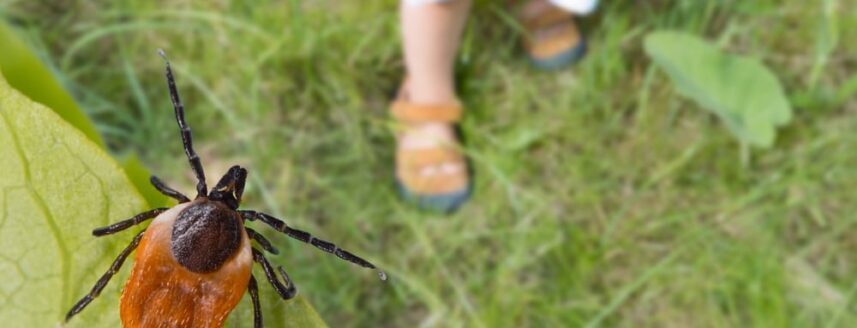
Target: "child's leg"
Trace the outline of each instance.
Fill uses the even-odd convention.
[[[455,89],[453,74],[454,62],[470,5],[470,0],[435,1],[429,0],[404,0],[401,9],[401,20],[406,72],[400,94],[392,106],[392,111],[401,124],[397,134],[396,175],[403,198],[416,202],[421,208],[447,212],[453,211],[469,198],[470,182],[466,162],[458,147],[458,142],[452,125],[460,118],[461,108]]]
[[[401,7],[401,22],[407,81],[403,81],[403,88],[408,102],[423,105],[449,105],[457,102],[453,75],[454,61],[470,6],[471,0],[436,1],[416,0],[405,0]],[[456,143],[452,127],[442,123],[427,123],[420,127],[410,130],[399,138],[399,148],[429,148],[441,144]]]
[[[467,0],[439,1],[405,0],[401,7],[401,21],[405,62],[407,70],[409,98],[413,103],[432,104],[446,104],[456,100],[453,76],[453,70],[454,60],[459,44],[471,1]]]

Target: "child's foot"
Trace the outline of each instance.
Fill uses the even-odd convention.
[[[396,134],[397,145],[396,158],[396,178],[400,192],[405,199],[415,202],[420,208],[448,213],[454,211],[469,198],[471,185],[467,162],[461,151],[459,142],[454,125],[460,118],[462,111],[460,103],[455,101],[445,104],[417,104],[410,102],[407,92],[401,92],[391,106],[391,114],[400,124]]]
[[[540,68],[549,70],[562,68],[576,62],[585,54],[586,44],[575,23],[572,14],[557,7],[545,0],[529,0],[520,10],[519,19],[527,33],[524,44],[533,65]]]

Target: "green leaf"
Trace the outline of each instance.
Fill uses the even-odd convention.
[[[673,81],[678,92],[719,116],[734,135],[743,142],[762,147],[769,147],[773,145],[776,134],[776,127],[787,124],[792,116],[791,107],[776,76],[759,61],[734,55],[725,54],[709,43],[695,36],[680,32],[660,31],[651,33],[645,38],[644,45],[646,53],[651,57],[655,64],[664,69]]]
[[[147,168],[143,166],[142,162],[132,152],[131,154],[119,159],[120,165],[131,182],[138,190],[138,191],[144,198],[151,208],[167,206],[169,199],[151,186],[150,179],[151,175]]]
[[[326,324],[306,299],[300,294],[291,300],[285,302],[274,292],[261,271],[256,270],[254,274],[259,284],[264,326],[274,328],[326,328]],[[253,328],[253,321],[252,304],[246,294],[242,301],[230,315],[226,323],[226,327],[232,327]]]
[[[10,85],[29,98],[54,110],[58,115],[81,131],[89,139],[98,145],[103,147],[104,143],[94,126],[80,109],[71,97],[56,80],[51,72],[32,51],[15,35],[13,30],[3,22],[0,22],[0,50],[0,70]]]
[[[128,217],[145,208],[146,204],[117,164],[83,133],[72,127],[51,110],[25,97],[0,78],[0,173],[0,207],[2,214],[0,221],[0,322],[21,327],[56,327],[72,304],[85,293],[106,269],[134,232],[129,232],[108,238],[93,238],[91,229]],[[124,270],[107,287],[102,296],[75,321],[75,326],[118,326],[118,296],[125,274]]]
[[[46,106],[51,109],[67,122],[79,130],[91,141],[103,148],[104,143],[94,126],[68,93],[62,88],[46,65],[16,36],[13,30],[4,23],[0,22],[0,53],[0,73],[5,76],[10,86],[29,98]],[[151,188],[148,181],[149,173],[138,159],[132,155],[122,160],[122,167],[133,183],[151,207],[163,206],[168,199]]]
[[[90,230],[131,216],[148,208],[146,202],[113,159],[82,133],[48,108],[25,97],[0,77],[0,213],[0,310],[0,320],[4,326],[25,327],[57,327],[67,310],[81,297],[86,294],[139,228],[102,238],[93,237]],[[288,303],[278,299],[270,286],[260,279],[266,327],[327,327],[314,310],[300,295]],[[133,260],[129,259],[97,299],[69,323],[69,327],[119,327],[118,308],[119,296]],[[252,311],[247,295],[229,319],[230,327],[252,327]]]

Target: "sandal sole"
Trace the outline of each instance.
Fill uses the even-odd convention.
[[[449,214],[455,211],[470,198],[472,191],[472,184],[470,183],[463,189],[447,193],[432,195],[419,194],[411,192],[396,178],[397,188],[401,197],[407,201],[413,203],[420,209]]]
[[[576,46],[551,57],[542,59],[529,56],[531,64],[535,67],[543,70],[550,71],[559,70],[579,61],[586,53],[587,49],[587,41],[582,39],[580,43]]]

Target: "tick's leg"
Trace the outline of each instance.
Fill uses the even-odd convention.
[[[266,251],[273,254],[278,254],[278,250],[272,246],[272,245],[265,237],[249,227],[245,227],[246,233],[247,231],[248,237],[252,240],[254,240]]]
[[[248,286],[248,291],[250,295],[253,304],[254,316],[254,328],[263,328],[263,321],[259,299],[257,282],[254,276],[250,275],[250,280]]]
[[[191,130],[185,121],[184,112],[184,108],[177,90],[172,70],[169,62],[163,50],[159,49],[159,53],[163,58],[166,64],[166,75],[171,101],[173,105],[177,122],[179,126],[185,152],[198,181],[196,186],[197,192],[197,198],[207,196],[207,187],[203,168],[199,157],[195,152],[193,148]]]
[[[67,314],[65,320],[66,322],[75,315],[85,308],[94,298],[98,296],[115,273],[119,270],[130,253],[136,249],[140,242],[144,234],[145,230],[137,234],[131,242],[119,255],[114,261],[106,273],[98,280],[89,293],[77,302]]]
[[[284,270],[280,267],[277,268],[285,284],[281,283],[270,263],[266,259],[259,249],[252,248],[253,256],[254,260],[262,266],[267,279],[272,285],[280,296],[285,300],[289,300],[295,296],[297,291],[295,286]]]
[[[129,219],[123,220],[105,227],[96,228],[92,231],[93,235],[98,237],[111,234],[122,231],[147,220],[151,219],[168,210],[170,208],[159,208],[151,210],[139,214]]]
[[[257,219],[279,231],[283,232],[290,237],[310,244],[326,252],[333,254],[342,259],[367,268],[376,269],[375,265],[345,250],[338,248],[335,244],[313,237],[310,233],[288,227],[283,221],[264,213],[252,211],[239,211],[245,219],[253,221]],[[384,278],[383,272],[378,273]]]
[[[183,203],[190,202],[190,199],[188,197],[166,185],[165,183],[155,176],[150,176],[150,182],[158,191],[167,196],[176,199],[179,203]]]

